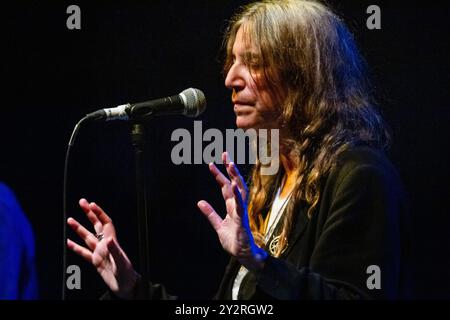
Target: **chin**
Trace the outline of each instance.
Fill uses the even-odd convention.
[[[252,128],[254,128],[254,124],[250,121],[249,121],[243,117],[239,117],[239,115],[236,119],[236,124],[237,128],[239,128],[245,130]]]

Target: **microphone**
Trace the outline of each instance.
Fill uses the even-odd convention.
[[[88,120],[100,121],[121,120],[145,120],[154,116],[171,115],[184,115],[188,117],[196,117],[202,113],[203,113],[206,107],[206,99],[204,94],[201,90],[193,88],[189,88],[176,95],[143,102],[125,104],[112,108],[103,109],[87,114],[85,118]]]

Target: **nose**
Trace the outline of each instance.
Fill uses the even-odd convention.
[[[242,90],[245,86],[245,79],[243,73],[242,66],[236,65],[238,64],[233,64],[229,70],[225,79],[225,86],[229,89],[233,89],[237,91],[238,91]]]

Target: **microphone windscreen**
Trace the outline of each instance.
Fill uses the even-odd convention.
[[[193,88],[189,88],[181,92],[180,95],[185,105],[184,114],[189,117],[196,117],[203,113],[206,107],[206,99],[204,94],[201,90]]]

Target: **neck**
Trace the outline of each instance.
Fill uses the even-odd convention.
[[[298,170],[298,161],[295,156],[292,150],[287,148],[282,148],[280,151],[280,161],[284,169],[285,173],[285,182],[282,188],[280,196],[283,197],[287,196],[292,190],[295,184],[297,178]]]

